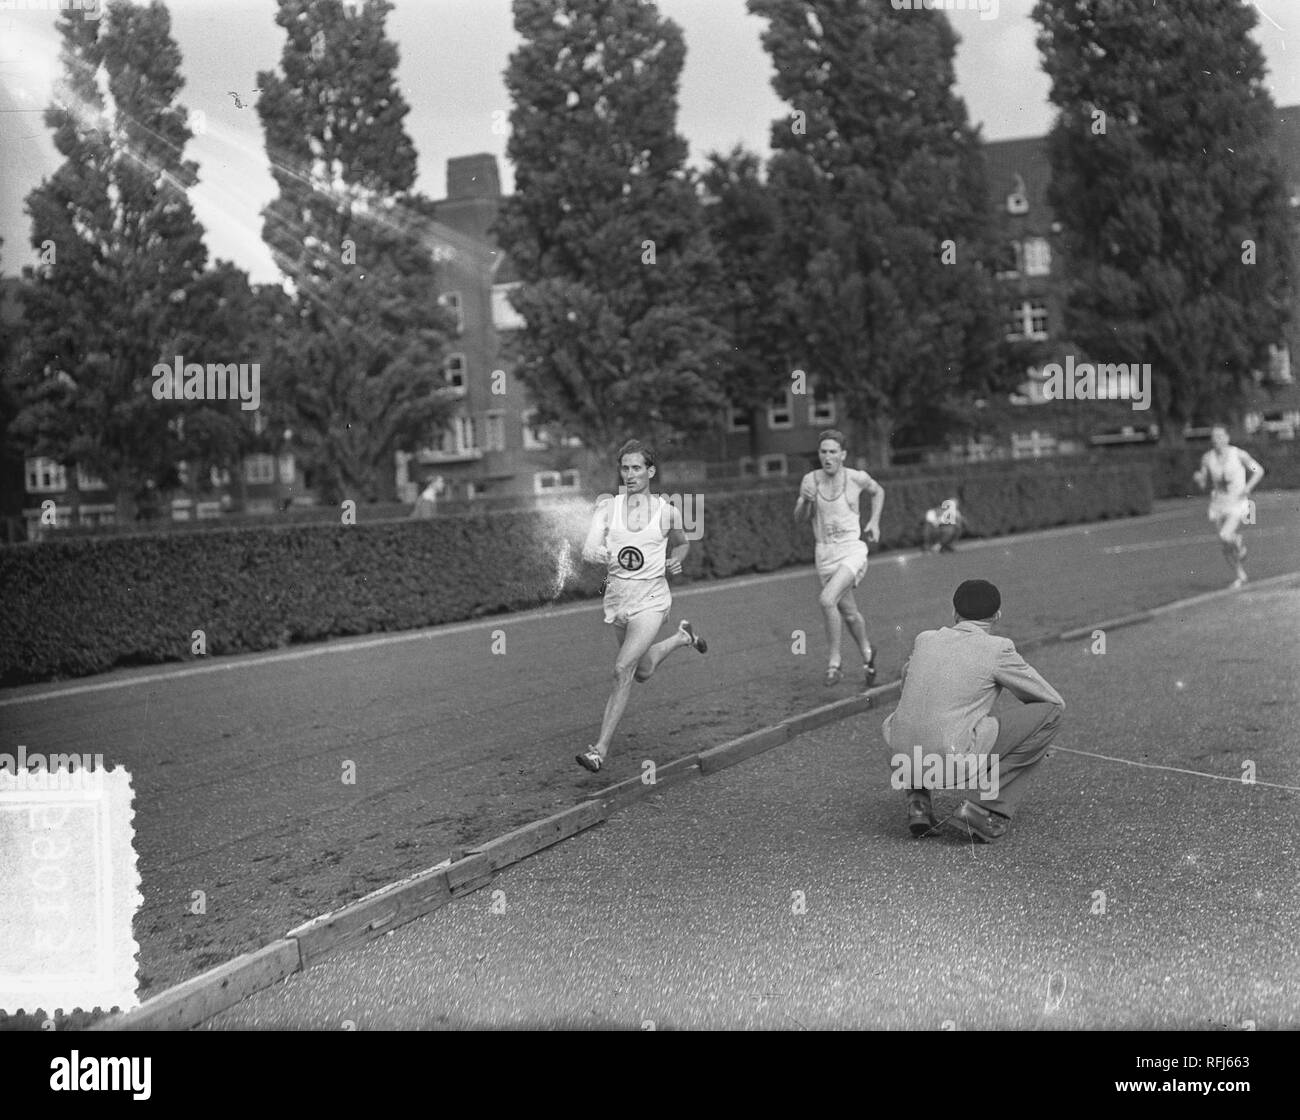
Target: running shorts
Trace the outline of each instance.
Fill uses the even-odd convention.
[[[1241,495],[1234,495],[1224,491],[1213,493],[1211,498],[1207,515],[1210,522],[1217,522],[1234,515],[1244,520],[1249,508],[1249,499]]]
[[[608,579],[604,599],[605,623],[625,625],[631,617],[647,611],[668,612],[671,606],[671,594],[666,577],[661,576],[653,579],[626,579],[611,575]]]
[[[854,588],[860,583],[868,568],[868,549],[865,541],[858,539],[834,543],[820,543],[816,545],[815,554],[817,572],[823,584],[827,583],[841,565],[848,565],[854,572]]]

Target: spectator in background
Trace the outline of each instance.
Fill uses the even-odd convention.
[[[425,487],[418,497],[412,511],[411,516],[417,519],[430,519],[435,515],[438,498],[446,491],[446,484],[441,475],[434,475],[427,482]]]
[[[964,530],[965,520],[959,509],[957,498],[950,498],[943,501],[939,507],[927,510],[923,530],[923,542],[922,551],[927,552],[952,551],[955,543],[961,536]]]

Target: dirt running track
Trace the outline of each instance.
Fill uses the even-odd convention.
[[[135,832],[144,903],[136,918],[141,998],[278,937],[292,926],[447,857],[452,852],[573,804],[608,784],[638,774],[642,760],[671,761],[858,689],[857,659],[846,650],[846,680],[835,689],[824,688],[825,645],[811,570],[676,587],[672,622],[687,616],[711,644],[707,656],[681,650],[633,695],[608,769],[597,777],[579,769],[572,756],[595,739],[616,647],[595,603],[427,630],[184,666],[132,669],[76,682],[0,692],[0,751],[102,752],[107,766],[127,766],[136,793]],[[990,577],[1004,592],[1003,632],[1021,641],[1223,587],[1228,574],[1199,502],[1164,503],[1153,516],[965,546],[950,556],[886,553],[874,558],[858,597],[880,651],[880,683],[893,679],[916,631],[949,621],[951,591],[963,578]],[[1251,577],[1261,579],[1300,568],[1300,493],[1260,494],[1258,526],[1249,531]],[[807,655],[791,653],[796,630],[807,631]],[[206,894],[206,914],[189,913],[196,890]],[[493,654],[493,633],[503,632],[506,652]],[[342,781],[347,763],[355,763],[355,784]]]

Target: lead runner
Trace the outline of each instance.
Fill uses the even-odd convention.
[[[847,625],[863,656],[865,687],[871,687],[876,677],[876,650],[868,641],[865,622],[852,593],[867,571],[868,551],[860,521],[860,497],[863,492],[871,494],[872,508],[865,530],[868,540],[877,542],[885,491],[867,472],[844,467],[845,443],[843,434],[837,430],[826,430],[819,437],[819,457],[823,467],[804,476],[794,514],[796,521],[812,517],[816,547],[815,552],[817,573],[823,585],[818,601],[823,612],[830,650],[825,682],[829,687],[842,680],[841,659],[842,628]]]
[[[637,440],[628,440],[617,453],[623,492],[616,497],[603,496],[598,502],[583,550],[584,561],[606,564],[608,575],[604,600],[605,622],[613,626],[620,650],[614,669],[615,687],[606,704],[599,739],[575,758],[579,764],[596,773],[603,767],[614,732],[624,712],[633,681],[646,682],[667,655],[689,646],[704,654],[708,645],[684,619],[672,635],[655,644],[655,638],[668,616],[672,601],[666,574],[679,575],[690,545],[683,531],[680,511],[664,498],[650,493],[649,485],[657,470],[654,451]]]

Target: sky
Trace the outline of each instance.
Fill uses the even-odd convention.
[[[261,209],[275,196],[255,105],[258,71],[276,68],[284,37],[274,20],[275,0],[171,0],[172,30],[182,52],[183,101],[196,134],[185,155],[199,163],[200,181],[191,198],[204,229],[210,257],[231,260],[261,283],[280,279],[261,237]],[[447,158],[482,152],[496,153],[507,193],[513,184],[498,112],[510,110],[502,75],[516,42],[509,0],[396,0],[386,28],[401,52],[397,81],[411,110],[404,124],[419,153],[418,189],[433,198],[444,197]],[[710,151],[724,151],[739,143],[766,156],[771,123],[788,112],[771,88],[772,65],[759,40],[765,21],[747,14],[744,0],[658,0],[659,11],[682,27],[688,51],[679,91],[678,131],[690,144],[691,161],[699,166]],[[0,273],[11,276],[36,259],[22,200],[60,161],[41,116],[59,72],[56,0],[0,0],[0,251]],[[995,18],[984,18],[976,11],[951,11],[948,17],[961,39],[955,59],[956,90],[987,141],[1045,134],[1052,122],[1047,80],[1039,65],[1031,0],[998,0]],[[1269,69],[1267,84],[1277,106],[1300,104],[1300,5],[1294,0],[1258,0],[1259,22],[1255,33]]]

